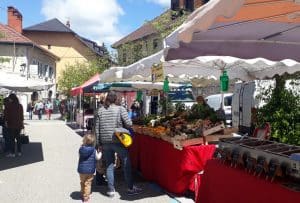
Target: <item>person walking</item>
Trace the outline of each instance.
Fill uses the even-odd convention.
[[[88,202],[90,198],[91,188],[92,182],[96,168],[96,160],[100,160],[101,158],[101,154],[103,154],[99,151],[98,153],[95,149],[95,136],[91,134],[86,134],[83,138],[83,142],[80,148],[79,149],[79,159],[77,171],[78,171],[80,178],[81,191],[82,199],[83,202]]]
[[[45,106],[45,110],[47,115],[48,120],[51,120],[51,115],[53,111],[53,104],[50,99],[48,100],[47,101]]]
[[[117,99],[117,95],[114,91],[110,91],[107,95],[104,107],[99,108],[97,113],[95,116],[95,131],[97,140],[98,148],[100,148],[103,153],[103,157],[107,167],[106,171],[106,175],[108,182],[108,188],[107,195],[110,197],[114,197],[115,193],[114,178],[114,167],[115,153],[117,153],[121,159],[124,173],[125,180],[127,184],[128,189],[127,190],[127,195],[135,195],[141,193],[143,190],[133,185],[132,173],[131,168],[131,164],[128,149],[123,146],[118,140],[114,134],[115,129],[121,125],[126,128],[128,128],[132,125],[132,121],[128,117],[127,111],[124,107],[116,105]]]
[[[39,121],[40,119],[41,121],[43,112],[44,108],[44,105],[42,101],[40,100],[35,104],[34,108],[36,113],[37,113]]]
[[[23,130],[24,126],[24,122],[23,124],[24,119],[23,112],[23,108],[15,94],[10,94],[8,98],[9,98],[9,100],[4,111],[4,118],[5,124],[7,128],[8,134],[9,152],[11,152],[7,154],[7,157],[15,157],[15,139],[17,142],[17,148],[18,156],[21,156],[21,142],[20,133],[22,128]]]
[[[29,120],[32,120],[33,112],[34,108],[33,101],[32,101],[28,103],[27,107],[27,111],[29,115]]]

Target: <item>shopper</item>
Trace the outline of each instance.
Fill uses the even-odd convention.
[[[32,120],[32,116],[34,108],[33,101],[32,101],[28,103],[27,107],[27,111],[29,115],[29,120]]]
[[[97,141],[99,147],[103,152],[103,157],[105,161],[107,169],[106,171],[106,175],[108,182],[108,188],[107,195],[110,197],[114,197],[115,193],[114,178],[114,167],[115,153],[117,153],[121,159],[124,172],[125,181],[126,181],[128,189],[127,192],[128,195],[133,195],[141,193],[142,191],[141,189],[133,185],[131,166],[128,149],[123,146],[117,139],[114,134],[114,130],[122,125],[126,128],[129,128],[132,124],[131,120],[128,117],[127,111],[124,107],[116,105],[117,97],[116,92],[110,91],[107,96],[104,107],[99,108],[97,113],[95,116],[95,130]]]
[[[20,135],[21,129],[25,128],[24,127],[23,120],[24,122],[23,109],[23,108],[15,94],[10,94],[8,98],[9,98],[8,104],[6,106],[4,112],[4,118],[5,124],[7,128],[8,134],[8,144],[9,152],[6,157],[15,157],[15,139],[17,142],[17,148],[18,156],[21,156],[21,140]]]
[[[100,160],[102,152],[97,152],[94,147],[95,143],[95,136],[91,134],[86,134],[83,139],[83,143],[79,149],[79,157],[78,168],[77,170],[80,176],[80,181],[82,198],[83,202],[88,202],[90,197],[91,189],[92,182],[96,168],[96,160]]]
[[[35,105],[34,107],[35,111],[38,116],[38,119],[41,120],[42,119],[42,115],[44,110],[44,105],[42,101],[40,99]]]
[[[48,120],[51,120],[51,115],[53,111],[53,104],[50,99],[48,100],[47,101],[45,106],[45,110],[47,115]]]

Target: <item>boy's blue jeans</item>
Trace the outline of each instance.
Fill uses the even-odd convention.
[[[110,143],[108,144],[104,144],[102,145],[103,153],[103,157],[106,163],[106,174],[108,182],[108,187],[110,191],[115,190],[114,185],[114,168],[115,154],[116,152],[121,159],[124,174],[125,182],[127,183],[128,189],[132,189],[133,187],[132,173],[131,168],[131,164],[129,154],[127,149],[120,143]]]

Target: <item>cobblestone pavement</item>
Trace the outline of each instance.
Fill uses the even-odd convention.
[[[79,183],[79,177],[77,173],[78,149],[81,143],[81,137],[70,128],[63,122],[59,120],[26,121],[26,133],[30,138],[30,144],[23,146],[23,153],[21,157],[10,158],[6,158],[4,154],[0,154],[0,202],[7,203],[26,203],[33,202],[39,203],[80,202]],[[156,186],[147,182],[136,176],[136,184],[144,189],[143,193],[134,197],[129,198],[126,194],[126,188],[120,171],[116,171],[117,175],[116,179],[121,181],[116,187],[117,195],[112,199],[105,196],[106,186],[97,186],[93,185],[92,193],[90,202],[128,202],[126,201],[156,203],[177,202],[162,191]]]

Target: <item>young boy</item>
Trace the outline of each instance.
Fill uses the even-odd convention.
[[[88,202],[89,200],[89,196],[91,192],[91,186],[95,171],[96,167],[96,160],[100,160],[102,153],[96,151],[94,146],[95,142],[95,136],[91,134],[86,134],[83,138],[83,143],[80,148],[79,151],[79,159],[78,168],[77,170],[80,176],[81,191],[82,197],[83,202]]]

